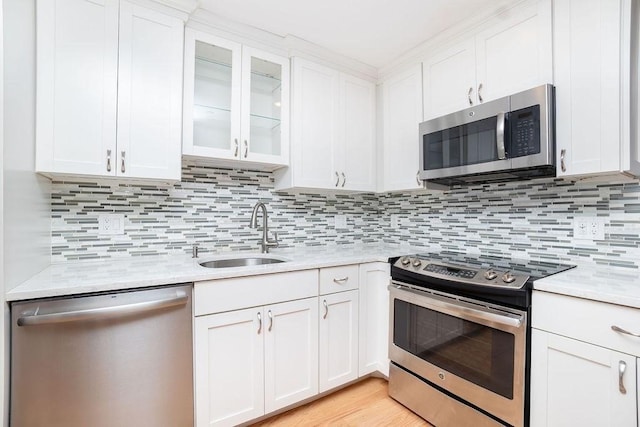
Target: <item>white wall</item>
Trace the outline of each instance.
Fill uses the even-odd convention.
[[[0,384],[3,384],[0,388],[0,420],[2,420],[2,425],[8,425],[6,417],[7,400],[8,394],[4,392],[8,385],[5,380],[8,378],[8,364],[4,363],[8,360],[5,356],[6,348],[4,344],[6,335],[5,332],[5,318],[6,308],[4,294],[0,291],[0,307],[4,307],[0,312]],[[3,169],[2,165],[4,156],[3,155],[3,122],[4,108],[3,85],[0,85],[0,240],[1,242],[4,234],[2,231],[3,227]],[[3,270],[3,245],[0,245],[0,290],[4,289]],[[0,0],[0,47],[3,46],[3,0]],[[4,64],[3,59],[4,55],[3,53],[4,49],[0,48],[0,82],[3,82],[3,70]]]
[[[3,243],[0,247],[0,305],[4,308],[0,312],[0,377],[3,385],[0,389],[0,414],[3,425],[8,425],[9,332],[8,309],[4,297],[4,291],[12,289],[26,279],[46,267],[50,262],[51,233],[50,210],[50,181],[34,174],[35,153],[35,0],[0,0],[0,44],[2,48],[0,56],[0,81],[4,82],[0,90],[0,236]]]
[[[3,239],[5,248],[4,255],[4,289],[9,291],[50,264],[51,231],[50,218],[50,180],[34,174],[35,155],[35,0],[4,0],[4,100],[5,104],[4,131],[4,214]]]

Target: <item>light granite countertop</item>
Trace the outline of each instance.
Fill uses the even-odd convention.
[[[216,254],[207,254],[195,259],[185,254],[162,256],[133,257],[124,259],[93,261],[84,261],[53,264],[7,293],[6,300],[11,301],[138,288],[265,274],[371,262],[387,262],[389,257],[424,251],[413,247],[394,245],[364,245],[354,246],[350,245],[271,250],[270,256],[286,258],[287,262],[254,266],[212,269],[199,266],[199,262],[216,259],[249,255],[263,256],[256,252],[228,252]]]
[[[603,266],[580,265],[575,268],[534,282],[534,289],[549,292],[637,308],[640,308],[640,271],[623,268]]]
[[[387,262],[389,257],[429,251],[428,249],[401,245],[373,245],[355,245],[312,247],[273,250],[269,255],[285,258],[287,262],[254,266],[213,269],[202,267],[197,263],[208,260],[248,255],[261,255],[257,252],[227,252],[215,254],[206,254],[195,260],[186,254],[159,256],[150,256],[98,261],[84,261],[53,264],[6,294],[6,301],[12,301],[110,291],[239,277],[372,262]],[[640,271],[606,266],[580,265],[575,268],[534,282],[534,289],[538,290],[632,307],[640,309]]]

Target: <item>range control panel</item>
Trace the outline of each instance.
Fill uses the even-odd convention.
[[[486,286],[521,289],[530,277],[528,275],[518,274],[505,269],[483,268],[470,267],[458,265],[448,264],[439,260],[432,260],[417,256],[405,256],[400,258],[395,262],[394,267],[398,268],[428,277],[434,277],[464,283]]]

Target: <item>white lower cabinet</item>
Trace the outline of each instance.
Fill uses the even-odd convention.
[[[215,426],[231,426],[245,423],[353,381],[377,371],[388,376],[387,344],[388,340],[389,302],[387,286],[389,282],[389,263],[373,262],[272,274],[204,281],[195,284],[194,293],[194,367],[196,427]]]
[[[534,329],[532,333],[532,356],[531,423],[531,427],[609,426],[613,427],[636,426],[637,408],[636,357],[580,341]]]
[[[389,370],[388,348],[389,332],[389,297],[388,286],[390,282],[390,264],[381,262],[360,264],[359,271],[359,300],[360,304],[359,317],[359,376],[364,376],[377,371],[388,377]]]
[[[248,421],[314,395],[318,393],[318,316],[317,297],[199,317],[195,321],[195,346],[196,426],[231,426]]]
[[[640,324],[640,310],[623,306],[539,291],[534,291],[532,305],[531,373],[530,427],[596,426],[627,427],[638,426],[637,363],[640,354],[640,339],[624,331],[638,332],[636,325]]]
[[[262,308],[247,309],[195,318],[195,349],[196,423],[198,427],[233,425],[264,415],[264,328],[260,328],[260,318],[262,318]]]
[[[277,304],[263,308],[266,318],[264,325],[266,329],[265,334],[265,412],[268,413],[318,394],[318,310],[316,297]]]
[[[319,300],[320,315],[319,324],[319,392],[324,392],[354,380],[358,378],[358,289],[321,296]]]

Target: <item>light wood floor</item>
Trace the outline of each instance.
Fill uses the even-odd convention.
[[[253,425],[258,426],[365,426],[423,427],[430,425],[387,395],[387,381],[377,378],[369,378],[323,398],[300,407],[268,419]]]

